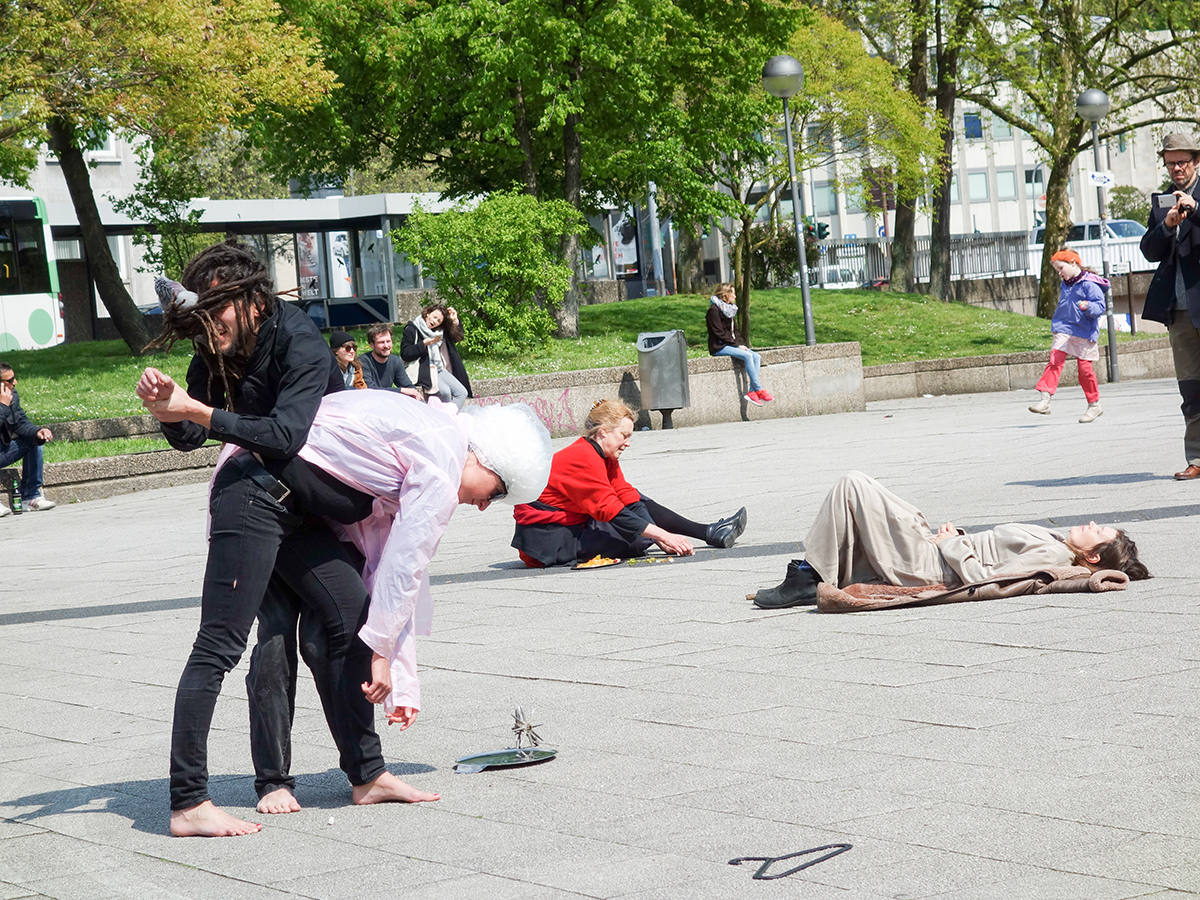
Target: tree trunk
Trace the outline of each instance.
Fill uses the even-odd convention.
[[[895,225],[891,251],[890,289],[907,292],[915,292],[916,282],[915,261],[916,221],[918,194],[903,187],[898,180]],[[928,11],[927,0],[913,0],[913,19],[915,26],[908,70],[910,92],[924,109],[928,102],[928,32],[926,26]]]
[[[750,312],[750,292],[752,284],[753,252],[751,245],[750,230],[754,220],[749,214],[740,217],[741,231],[735,243],[735,264],[734,283],[739,307],[737,315],[738,328],[744,341],[750,346],[751,317]]]
[[[84,247],[91,264],[92,275],[99,295],[117,330],[133,355],[139,356],[150,339],[144,325],[143,318],[123,284],[118,267],[112,256],[92,191],[87,163],[75,137],[74,127],[64,119],[54,118],[47,123],[51,149],[57,157],[79,221]]]
[[[1067,190],[1068,176],[1073,153],[1060,159],[1051,159],[1049,166],[1050,170],[1046,187],[1047,206],[1037,308],[1037,317],[1047,319],[1052,318],[1058,303],[1061,280],[1051,264],[1051,258],[1061,247],[1070,227],[1070,208]]]
[[[931,250],[929,294],[941,300],[951,299],[950,209],[950,190],[955,159],[955,139],[953,126],[957,91],[957,47],[938,46],[938,74],[935,100],[937,109],[943,115],[945,124],[940,185],[935,185],[931,234]]]
[[[702,228],[698,225],[680,229],[676,261],[677,293],[702,294],[705,288]]]
[[[576,338],[579,334],[578,320],[580,303],[578,250],[580,242],[578,235],[567,235],[562,239],[562,259],[570,267],[572,274],[570,286],[555,316],[557,325],[556,336],[562,338]],[[581,205],[581,176],[582,142],[578,129],[579,115],[572,113],[567,116],[563,130],[564,162],[564,199],[578,210]],[[574,61],[570,80],[574,83],[581,78],[582,64],[577,55]]]

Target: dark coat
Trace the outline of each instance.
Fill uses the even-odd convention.
[[[725,346],[737,346],[745,344],[733,324],[733,320],[728,317],[715,305],[710,303],[706,316],[706,324],[708,335],[708,347],[710,355],[715,355]]]
[[[402,360],[407,364],[418,361],[418,376],[415,383],[428,391],[432,384],[429,368],[429,360],[423,340],[414,322],[410,322],[403,328],[399,353]],[[457,339],[448,327],[443,332],[443,343],[447,350],[450,374],[460,382],[467,391],[467,397],[473,397],[470,381],[460,356],[455,347],[456,342],[461,339],[461,329]]]
[[[1193,324],[1200,328],[1200,221],[1193,217],[1185,218],[1178,227],[1176,235],[1162,223],[1170,209],[1159,208],[1156,201],[1158,192],[1151,194],[1151,205],[1146,234],[1141,238],[1140,247],[1142,254],[1148,261],[1160,263],[1148,289],[1142,317],[1168,326],[1172,321],[1176,295],[1176,268],[1181,269],[1188,306]],[[1191,194],[1200,201],[1200,177],[1191,188]]]
[[[39,444],[45,443],[36,436],[41,427],[28,419],[20,404],[18,392],[13,389],[11,404],[7,406],[0,405],[0,444],[9,444],[18,436],[29,439]]]

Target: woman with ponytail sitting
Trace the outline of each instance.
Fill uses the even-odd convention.
[[[620,558],[643,556],[652,544],[672,555],[692,555],[694,550],[689,538],[720,548],[730,548],[745,529],[747,515],[744,507],[732,516],[707,525],[694,522],[643,495],[624,479],[618,460],[629,444],[634,428],[634,411],[620,400],[601,400],[594,405],[585,423],[584,436],[554,455],[548,485],[536,502],[515,506],[516,529],[512,543],[527,566],[535,568],[575,564],[598,556]]]

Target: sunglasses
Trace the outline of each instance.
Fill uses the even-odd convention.
[[[1165,167],[1169,169],[1174,168],[1184,168],[1195,164],[1195,160],[1185,160],[1181,161],[1164,161]]]
[[[0,382],[11,385],[14,385],[17,379],[14,373],[13,377],[0,379]]]
[[[338,349],[343,350],[356,351],[357,348],[355,343],[351,342],[340,346]]]

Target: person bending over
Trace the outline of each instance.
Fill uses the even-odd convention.
[[[550,436],[528,405],[473,407],[457,415],[453,405],[415,403],[393,392],[361,391],[330,396],[321,405],[300,457],[358,491],[377,498],[370,515],[348,524],[315,520],[284,539],[260,617],[259,638],[247,680],[259,812],[284,813],[300,809],[290,768],[290,733],[294,707],[297,618],[301,609],[314,618],[323,614],[325,649],[314,651],[311,629],[304,629],[305,651],[356,804],[435,801],[439,795],[419,790],[386,771],[371,703],[384,703],[389,722],[408,728],[421,706],[413,636],[429,633],[432,611],[427,569],[457,504],[469,504],[483,510],[496,500],[518,503],[539,496],[550,472]],[[350,547],[325,538],[332,528]]]
[[[732,516],[707,525],[694,522],[641,494],[626,481],[619,466],[620,455],[628,448],[634,427],[634,412],[620,400],[601,400],[594,405],[585,423],[584,437],[554,454],[549,483],[537,501],[515,507],[516,530],[511,544],[528,567],[569,565],[599,556],[624,558],[643,555],[655,543],[667,554],[690,555],[694,552],[689,537],[720,548],[730,548],[745,529],[747,516],[744,506]]]
[[[825,581],[840,588],[853,583],[882,583],[904,586],[972,584],[998,575],[1027,573],[1049,567],[1085,566],[1091,570],[1110,569],[1124,572],[1132,581],[1152,577],[1138,558],[1137,546],[1124,531],[1091,523],[1070,528],[1065,535],[1031,524],[1008,524],[974,534],[965,534],[948,522],[933,532],[921,511],[860,471],[843,475],[826,496],[804,541],[806,559],[790,561],[782,584],[756,592],[753,601],[759,608],[772,609],[816,604],[818,582]]]

